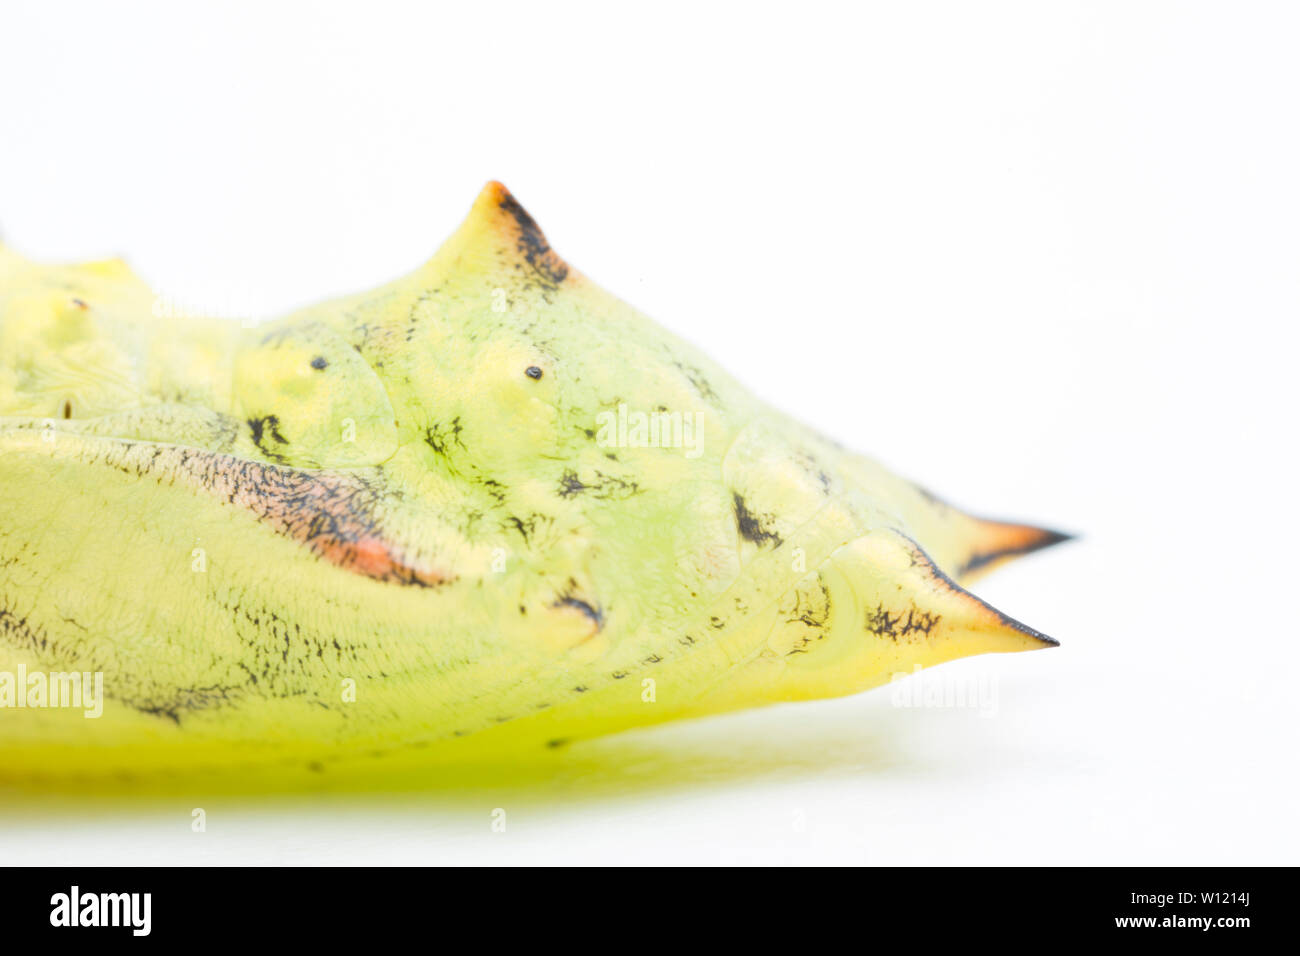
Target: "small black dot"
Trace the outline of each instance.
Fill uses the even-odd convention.
[[[312,360],[311,365],[314,369],[323,370],[328,366],[327,360],[321,356],[317,356]]]
[[[541,378],[543,374],[542,369],[536,366],[531,366],[526,369],[526,375],[532,379],[537,380]]]

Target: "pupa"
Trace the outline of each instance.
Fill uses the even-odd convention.
[[[0,779],[201,769],[229,773],[263,765],[331,771],[416,751],[429,761],[518,752],[646,724],[773,703],[853,694],[910,671],[967,655],[1046,648],[1056,642],[975,598],[962,584],[1002,562],[1066,539],[1054,530],[975,517],[766,405],[700,352],[572,270],[505,187],[489,183],[458,230],[426,265],[382,288],[315,306],[263,325],[167,316],[151,290],[120,261],[47,267],[0,249]]]

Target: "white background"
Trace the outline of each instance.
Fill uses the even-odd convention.
[[[704,348],[771,401],[973,510],[1079,530],[1082,540],[1001,571],[978,588],[995,605],[1062,640],[1059,651],[966,659],[930,673],[938,685],[993,688],[995,707],[903,709],[888,688],[848,700],[789,706],[572,746],[545,778],[390,797],[210,801],[206,834],[190,832],[190,805],[164,801],[101,811],[72,801],[0,816],[0,862],[432,862],[1297,863],[1295,323],[1300,312],[1298,15],[1284,3],[815,4],[781,6],[362,4],[6,4],[0,17],[0,228],[18,251],[47,260],[121,254],[163,292],[220,309],[271,313],[390,280],[431,256],[489,177],[504,180],[574,266]],[[489,829],[495,807],[507,810],[506,833]]]

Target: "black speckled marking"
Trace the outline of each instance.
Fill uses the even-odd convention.
[[[867,617],[866,630],[875,636],[896,641],[907,639],[914,635],[928,636],[941,621],[940,615],[922,610],[913,605],[905,612],[891,613],[881,604]]]
[[[786,623],[801,623],[811,630],[799,637],[788,654],[806,653],[813,643],[822,639],[826,634],[826,627],[830,620],[831,602],[830,591],[819,573],[816,580],[816,588],[798,588],[795,593],[795,604]]]
[[[266,415],[248,419],[247,423],[249,427],[254,445],[269,459],[277,463],[283,464],[287,460],[281,452],[275,448],[269,447],[267,443],[268,439],[281,446],[289,444],[288,440],[279,431],[280,421],[277,415]]]
[[[445,424],[435,423],[425,429],[424,442],[439,456],[447,457],[453,445],[465,451],[465,446],[461,438],[463,431],[460,417],[458,416],[449,423]]]
[[[574,469],[566,469],[560,477],[557,493],[560,498],[571,499],[583,494],[599,500],[625,500],[641,493],[641,489],[638,483],[629,479],[607,474],[598,470],[594,471],[590,477],[583,479]]]
[[[552,606],[556,608],[568,607],[578,610],[588,617],[595,625],[598,632],[603,628],[605,617],[603,609],[597,604],[592,603],[576,595],[577,587],[576,582],[570,580],[568,590],[558,596]]]
[[[738,530],[742,538],[751,542],[760,547],[779,547],[783,542],[782,537],[776,532],[765,526],[772,520],[770,516],[759,515],[751,511],[742,495],[733,491],[733,504]]]
[[[553,290],[568,277],[569,267],[552,249],[538,224],[512,195],[507,194],[499,202],[499,207],[513,218],[519,229],[518,250],[545,286]]]

